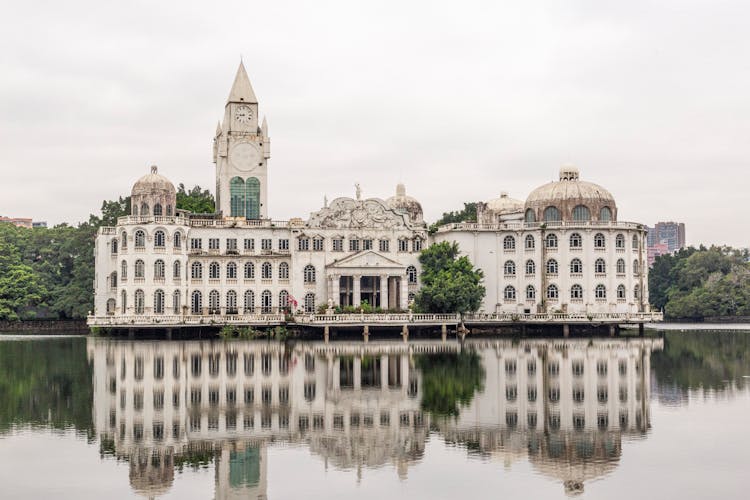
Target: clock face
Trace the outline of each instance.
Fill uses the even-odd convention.
[[[239,107],[235,111],[235,118],[239,123],[243,124],[247,124],[251,121],[252,117],[252,109],[249,107],[244,105]]]
[[[261,163],[261,156],[260,151],[254,144],[244,142],[246,143],[240,143],[233,147],[230,153],[231,162],[234,167],[243,172],[249,172]]]

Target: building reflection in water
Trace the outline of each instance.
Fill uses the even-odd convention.
[[[622,436],[644,436],[649,426],[648,392],[651,350],[661,348],[661,340],[496,340],[466,342],[463,347],[454,342],[374,342],[298,343],[292,346],[262,342],[133,342],[91,338],[86,349],[94,368],[93,419],[103,446],[129,462],[131,487],[141,495],[152,497],[168,492],[174,481],[174,468],[215,461],[215,498],[266,498],[267,484],[267,445],[280,442],[304,444],[332,467],[358,470],[392,464],[401,478],[406,477],[409,466],[422,458],[430,430],[480,453],[510,461],[526,456],[541,473],[561,480],[570,494],[583,490],[583,482],[600,477],[616,466],[620,456]],[[421,411],[425,382],[414,361],[420,357],[422,367],[435,355],[462,351],[476,351],[486,374],[483,387],[457,416],[445,417]],[[439,386],[439,379],[426,386]]]

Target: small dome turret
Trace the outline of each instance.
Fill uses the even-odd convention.
[[[172,182],[158,173],[158,167],[153,164],[149,173],[137,180],[132,189],[131,194],[131,215],[147,216],[151,215],[158,216],[171,216],[175,214],[176,200],[176,190]]]
[[[420,203],[414,198],[406,195],[406,189],[404,184],[399,183],[396,188],[396,195],[391,197],[386,200],[386,204],[391,208],[398,212],[408,215],[411,222],[418,223],[423,223],[423,211]]]

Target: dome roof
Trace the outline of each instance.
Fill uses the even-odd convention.
[[[616,204],[613,196],[608,190],[597,184],[580,180],[578,169],[572,166],[565,166],[560,169],[559,180],[548,183],[537,188],[530,193],[526,200],[525,205],[526,210],[532,209],[536,214],[536,220],[542,220],[544,210],[548,207],[555,207],[560,211],[562,220],[574,220],[573,209],[579,206],[585,206],[589,211],[591,219],[598,220],[616,220]],[[607,219],[602,215],[602,211],[605,207],[609,209],[609,218]]]
[[[398,212],[407,214],[412,222],[423,222],[423,211],[420,203],[414,198],[406,195],[406,189],[404,184],[398,183],[396,190],[396,195],[391,197],[386,200],[386,204],[391,208]]]
[[[153,164],[149,173],[137,180],[133,186],[131,194],[133,196],[144,195],[149,195],[157,193],[164,193],[176,195],[176,189],[171,181],[158,173],[158,167]]]
[[[521,212],[524,206],[524,202],[510,197],[507,192],[502,192],[499,198],[493,199],[486,202],[487,210],[494,212],[496,214],[501,214]]]

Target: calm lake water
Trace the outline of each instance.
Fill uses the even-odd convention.
[[[0,498],[137,498],[218,499],[241,498],[557,498],[748,498],[747,476],[750,471],[750,331],[664,331],[655,337],[607,339],[474,339],[461,345],[455,341],[293,343],[198,341],[132,341],[97,338],[0,336]]]

